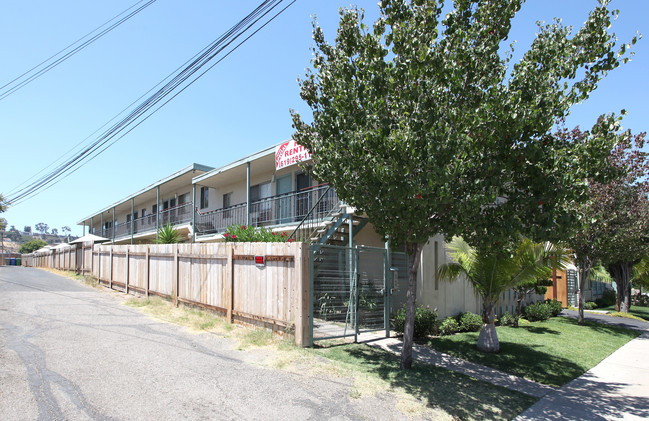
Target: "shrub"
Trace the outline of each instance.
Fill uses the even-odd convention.
[[[415,308],[414,338],[423,338],[436,333],[437,327],[437,313],[422,305]],[[403,334],[405,327],[405,318],[406,310],[405,305],[394,315],[392,322],[393,329],[397,332]]]
[[[562,303],[554,299],[550,300],[551,299],[547,299],[545,302],[549,307],[550,308],[552,317],[556,317],[557,316],[561,313],[562,309]]]
[[[24,254],[28,254],[33,252],[47,245],[48,244],[44,241],[39,239],[33,239],[22,245],[21,246],[19,250],[19,253]]]
[[[592,310],[597,308],[597,304],[595,302],[591,301],[584,303],[584,309],[587,310]]]
[[[547,320],[551,317],[552,311],[551,307],[547,304],[542,302],[538,302],[532,304],[525,307],[525,318],[530,321],[543,321]]]
[[[459,331],[462,332],[479,331],[482,326],[482,317],[476,314],[469,312],[460,313],[457,317],[459,327]]]
[[[499,322],[501,326],[513,326],[515,318],[514,317],[511,313],[507,312],[506,312],[499,318]]]
[[[647,307],[649,306],[649,297],[646,295],[637,295],[632,297],[632,305],[638,306]]]
[[[596,303],[598,307],[608,307],[614,305],[616,302],[616,293],[614,290],[610,289],[606,289],[603,293],[601,297],[595,300],[595,304]]]
[[[174,228],[172,224],[168,223],[159,228],[158,233],[157,239],[154,241],[158,244],[173,244],[181,242],[181,236],[179,232]]]
[[[270,230],[264,227],[258,227],[242,225],[237,225],[235,224],[228,227],[223,235],[226,242],[291,242],[295,240],[289,238],[289,234],[285,232],[278,233]]]
[[[456,319],[452,317],[447,317],[441,324],[439,329],[440,333],[440,335],[450,335],[458,332],[459,330],[459,325]]]

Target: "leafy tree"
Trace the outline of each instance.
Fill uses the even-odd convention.
[[[49,228],[48,224],[42,222],[35,225],[36,230],[42,234],[47,234],[49,229]]]
[[[7,220],[4,218],[0,218],[0,231],[5,231],[7,224]]]
[[[47,245],[48,244],[44,241],[40,239],[32,239],[26,243],[21,246],[19,250],[19,253],[24,254],[28,254],[33,252]]]
[[[52,234],[58,236],[58,229],[54,228],[53,230],[52,228]]]
[[[31,226],[25,226],[24,229],[25,232],[30,233],[32,232],[32,230]]]
[[[381,16],[371,29],[364,24],[361,10],[342,10],[335,44],[328,43],[321,28],[314,23],[314,65],[300,82],[301,96],[313,111],[313,123],[307,123],[293,110],[294,139],[312,152],[314,177],[330,182],[344,201],[368,215],[378,233],[387,237],[394,246],[403,245],[410,256],[405,327],[401,367],[411,367],[417,270],[423,246],[433,234],[461,235],[483,255],[505,254],[520,234],[536,239],[567,236],[575,215],[567,204],[582,200],[586,179],[599,171],[611,146],[607,137],[598,142],[569,143],[549,133],[556,120],[567,115],[571,106],[586,99],[606,73],[627,59],[626,44],[616,51],[615,36],[606,32],[616,12],[608,11],[605,1],[591,12],[584,26],[574,34],[559,22],[539,27],[535,41],[519,62],[510,67],[513,49],[501,48],[509,34],[511,23],[523,0],[455,1],[455,9],[444,17],[441,6],[434,0],[381,0]]]
[[[645,178],[649,170],[649,153],[643,152],[644,140],[644,133],[634,136],[628,131],[616,135],[617,140],[609,155],[608,162],[614,176],[606,180],[593,180],[589,183],[588,200],[576,207],[579,215],[577,233],[568,241],[575,251],[580,272],[579,290],[584,291],[586,282],[595,263],[599,261],[607,267],[617,286],[617,307],[620,311],[628,312],[630,304],[630,280],[633,264],[639,261],[642,255],[649,252],[649,202],[647,198],[649,191],[649,181]],[[585,294],[580,293],[579,312],[579,323],[584,324],[583,309]],[[576,129],[567,137],[575,139],[583,135]]]
[[[2,194],[0,194],[0,213],[6,212],[8,205],[5,198],[4,198]]]
[[[454,261],[443,265],[439,269],[439,278],[453,281],[464,275],[482,298],[483,306],[482,316],[483,326],[480,332],[477,345],[479,350],[485,352],[499,352],[499,343],[495,326],[495,309],[504,291],[521,284],[527,284],[542,278],[547,278],[551,273],[552,267],[563,268],[567,263],[567,256],[562,249],[555,247],[550,244],[535,243],[528,239],[521,240],[516,247],[506,252],[502,250],[484,251],[472,247],[460,237],[455,237],[447,246]]]
[[[179,232],[174,228],[172,224],[168,223],[159,228],[157,238],[155,242],[158,244],[172,244],[181,242],[181,236]]]

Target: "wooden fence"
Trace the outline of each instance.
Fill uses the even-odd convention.
[[[102,283],[125,292],[161,296],[179,303],[203,307],[223,314],[229,321],[258,325],[294,335],[297,344],[305,345],[309,344],[309,264],[308,245],[301,243],[210,243],[206,244],[133,245],[96,245],[92,247],[72,246],[23,256],[23,265],[28,266],[71,270],[90,273]],[[263,256],[265,262],[262,266],[255,262],[255,256]]]

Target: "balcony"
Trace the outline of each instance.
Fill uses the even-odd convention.
[[[312,218],[318,219],[324,216],[333,209],[339,206],[339,200],[334,190],[328,190],[328,185],[319,185],[301,191],[265,198],[250,203],[250,219],[249,220],[246,202],[207,212],[201,212],[195,208],[195,231],[197,235],[216,234],[224,232],[228,226],[235,224],[243,225],[264,226],[296,225],[307,215],[316,202],[317,207],[313,211]],[[101,229],[101,236],[111,239],[119,240],[132,235],[155,234],[158,227],[169,223],[174,225],[191,224],[193,203],[190,202],[159,212],[159,225],[156,220],[158,216],[154,214],[148,215],[135,219],[131,225],[130,221],[117,224],[113,227]]]
[[[133,235],[147,233],[155,233],[158,226],[157,221],[158,215],[154,214],[150,214],[137,218],[131,224],[131,221],[115,224],[114,228],[104,228],[101,235],[106,238],[113,238],[113,229],[115,239],[131,236],[131,228],[133,228]],[[192,208],[193,204],[190,202],[160,211],[159,216],[160,219],[159,226],[162,226],[168,223],[175,225],[186,224],[192,222]]]
[[[339,206],[339,200],[334,190],[328,190],[329,185],[320,185],[299,191],[266,198],[251,202],[250,209],[250,218],[249,222],[245,202],[230,207],[203,213],[197,211],[196,218],[196,234],[212,234],[224,232],[228,226],[235,224],[258,226],[273,226],[297,224],[307,215],[315,203],[319,202],[312,217],[318,218],[326,214],[335,207]]]

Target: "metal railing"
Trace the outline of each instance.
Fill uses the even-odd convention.
[[[324,189],[310,207],[308,212],[305,213],[300,222],[290,236],[290,238],[300,242],[310,241],[317,230],[321,228],[322,223],[326,220],[332,217],[332,215],[340,210],[340,201],[334,189],[327,185],[323,185]]]
[[[250,210],[250,219],[249,223],[245,202],[226,208],[203,213],[197,210],[196,219],[196,232],[200,234],[210,234],[223,232],[232,224],[259,226],[272,226],[298,224],[312,211],[312,215],[319,218],[329,213],[332,207],[338,207],[339,201],[334,190],[327,185],[320,185],[297,192],[293,192],[261,199],[251,203]]]
[[[113,229],[115,232],[114,238],[119,238],[131,235],[131,224],[133,229],[133,234],[139,234],[157,230],[158,225],[163,226],[168,223],[174,225],[190,222],[192,219],[191,211],[193,203],[186,203],[160,211],[159,216],[160,220],[159,225],[157,222],[158,214],[145,215],[134,220],[132,225],[131,221],[115,224],[114,228],[109,228],[102,229],[102,236],[109,239],[113,238]]]
[[[246,203],[239,204],[224,208],[202,213],[196,209],[195,229],[198,234],[210,234],[224,231],[229,226],[234,224],[247,225],[247,220]]]

